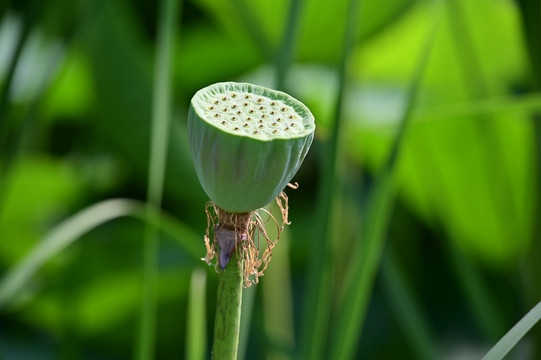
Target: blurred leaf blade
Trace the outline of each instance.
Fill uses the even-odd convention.
[[[143,283],[141,309],[141,320],[137,345],[137,358],[141,360],[154,358],[155,354],[157,284],[159,272],[159,234],[160,212],[163,194],[165,172],[167,159],[168,137],[170,126],[172,94],[171,78],[173,58],[173,38],[178,9],[180,8],[180,0],[161,0],[160,9],[154,77],[152,107],[152,119],[150,137],[150,147],[147,192],[147,215],[151,220],[146,223],[143,250]]]
[[[396,163],[406,131],[410,123],[418,92],[435,37],[438,17],[436,16],[432,27],[422,50],[407,93],[407,101],[400,120],[397,134],[384,167],[368,197],[363,220],[361,234],[362,243],[349,268],[350,283],[338,316],[335,333],[331,345],[331,358],[336,359],[348,359],[353,357],[356,341],[360,336],[365,317],[372,286],[379,264],[384,242],[386,229],[389,225],[393,208],[396,186]]]
[[[401,269],[394,254],[388,252],[383,256],[382,263],[382,267],[383,285],[389,302],[390,302],[405,337],[409,342],[417,359],[431,360],[441,358],[440,352],[437,345],[419,306],[415,300],[408,285]]]
[[[4,307],[11,298],[12,298],[37,270],[40,266],[86,232],[107,221],[133,213],[135,209],[132,203],[121,200],[109,200],[104,202],[96,204],[74,215],[52,229],[17,266],[3,277],[0,287],[0,305]]]
[[[319,189],[319,197],[317,207],[317,226],[314,225],[315,245],[310,247],[311,251],[308,280],[308,287],[303,316],[301,346],[301,358],[306,360],[319,359],[325,357],[326,341],[332,301],[332,276],[332,234],[337,226],[335,212],[339,205],[333,195],[339,181],[339,170],[343,147],[341,141],[343,129],[343,101],[345,94],[348,60],[353,44],[356,27],[355,19],[360,7],[360,0],[350,0],[347,5],[349,10],[345,27],[345,33],[340,61],[338,67],[338,86],[334,106],[334,118],[329,139],[325,149],[322,170],[322,179]]]
[[[483,360],[496,360],[503,359],[507,354],[526,334],[541,318],[541,302],[539,302],[507,333],[498,342],[483,358]]]
[[[189,298],[187,312],[188,311],[186,349],[186,360],[202,360],[206,359],[207,348],[206,311],[206,271],[200,268],[196,268],[192,273],[190,285]]]
[[[56,226],[12,269],[3,277],[0,286],[0,306],[5,307],[9,302],[43,264],[52,258],[87,232],[110,220],[125,216],[132,216],[142,220],[146,219],[145,205],[132,200],[118,199],[112,199],[95,204],[76,213]],[[160,225],[165,230],[172,233],[188,249],[194,249],[194,241],[195,235],[183,224],[169,217],[163,217]],[[196,250],[191,253],[197,256]]]

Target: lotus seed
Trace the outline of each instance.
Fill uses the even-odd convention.
[[[239,128],[237,127],[235,127],[234,130],[239,130]]]
[[[243,113],[241,111],[237,111],[237,115],[241,115]]]
[[[258,128],[264,128],[264,125],[262,124],[258,126],[260,127]]]
[[[249,104],[245,102],[244,104],[243,102],[243,106],[248,106]]]
[[[233,107],[231,108],[236,109],[237,107],[237,105],[235,104],[231,106]]]
[[[231,95],[232,98],[236,98],[237,96],[237,94],[233,93]]]
[[[227,101],[228,99],[228,98],[224,96],[223,98],[222,96],[222,99],[223,101]]]
[[[280,111],[285,112],[287,111],[287,108],[283,107],[280,109]]]
[[[271,111],[270,114],[272,115],[276,115],[276,112],[275,111]]]
[[[247,121],[251,121],[253,119],[251,117],[247,117],[246,119]]]
[[[244,99],[250,99],[250,95],[246,94],[244,97]]]
[[[219,101],[217,100],[213,102],[215,103],[213,104],[219,104]]]
[[[216,113],[214,116],[217,118],[220,117],[220,114]]]
[[[273,102],[270,103],[271,106],[276,106],[277,103],[273,101]]]
[[[265,109],[264,106],[260,106],[259,109],[260,110],[264,110]]]
[[[226,121],[223,121],[220,123],[225,125],[226,123]]]

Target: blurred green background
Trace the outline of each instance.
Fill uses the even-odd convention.
[[[205,256],[206,197],[195,175],[187,144],[186,117],[190,98],[198,89],[219,81],[245,81],[288,91],[313,110],[317,128],[314,144],[295,180],[301,185],[298,190],[288,189],[291,225],[275,248],[274,258],[258,286],[245,290],[241,344],[246,359],[312,359],[307,348],[318,349],[319,358],[332,358],[333,336],[344,329],[341,318],[348,315],[347,293],[359,285],[354,271],[363,251],[363,227],[381,223],[381,253],[373,256],[377,272],[364,293],[369,295],[366,316],[351,315],[363,332],[354,332],[354,359],[478,359],[541,298],[539,170],[541,166],[541,2],[522,0],[385,0],[363,0],[357,8],[345,0],[259,1],[235,0],[182,0],[175,22],[172,79],[173,99],[163,203],[169,226],[160,237],[156,359],[198,358],[187,349],[199,339],[209,358],[214,317],[216,273],[198,258]],[[0,359],[124,359],[133,357],[139,324],[144,223],[137,209],[146,201],[154,71],[160,4],[149,0],[5,0],[0,3],[0,280],[61,223],[83,209],[98,203],[97,217],[118,211],[119,217],[94,227],[50,259],[11,298],[0,301]],[[508,358],[541,360],[541,335],[538,327],[512,351]],[[396,187],[382,187],[389,205],[380,217],[367,205],[378,184],[384,184],[387,164],[391,167]],[[394,161],[388,161],[401,118],[409,121]],[[207,290],[190,302],[192,277]],[[203,329],[192,339],[189,317],[195,313]],[[415,68],[422,70],[419,89],[409,90]],[[435,36],[423,66],[422,60],[427,34]],[[326,292],[320,306],[315,305],[318,286]],[[411,115],[405,111],[413,91],[416,99]],[[313,322],[324,324],[321,334],[312,333]],[[116,198],[141,201],[112,203],[103,201]],[[205,308],[203,312],[194,311],[194,302]]]

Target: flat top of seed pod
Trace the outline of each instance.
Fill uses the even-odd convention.
[[[313,132],[315,128],[314,117],[306,106],[288,94],[259,86],[246,83],[224,82],[211,85],[198,91],[192,99],[192,105],[198,116],[208,123],[224,131],[235,135],[244,136],[264,141],[279,139],[286,139],[303,137]]]

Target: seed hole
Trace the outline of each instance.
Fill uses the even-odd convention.
[[[297,125],[295,123],[291,123],[290,126],[293,127]]]
[[[276,126],[278,124],[275,122],[271,124],[273,125],[271,126]]]
[[[249,105],[246,101],[245,103],[244,101],[243,106],[248,106]]]
[[[228,108],[224,108],[223,111],[226,112],[228,111]]]
[[[210,105],[209,110],[214,110],[214,108],[215,107],[211,106]]]
[[[236,109],[237,107],[237,105],[235,104],[231,106],[233,107],[231,108]]]
[[[245,127],[245,128],[249,126],[250,125],[246,123],[242,126],[244,127]]]
[[[275,134],[279,131],[275,129],[275,130],[272,131],[273,134]]]
[[[277,119],[278,122],[282,122],[282,119],[281,118],[277,118]]]
[[[215,100],[214,103],[215,104],[219,104],[219,100]]]
[[[233,116],[232,118],[231,116],[231,119],[232,121],[236,121],[237,119],[237,118]]]
[[[216,118],[220,117],[220,114],[217,113],[213,116]]]
[[[246,94],[244,97],[244,99],[250,99],[250,95]]]
[[[227,122],[226,121],[222,121],[221,124],[225,125]]]
[[[287,108],[283,107],[280,109],[280,111],[285,112],[287,111]]]
[[[268,116],[264,114],[263,113],[262,118],[264,118],[264,119],[268,118]]]
[[[237,96],[237,94],[233,93],[231,95],[232,98],[236,98]]]
[[[252,110],[251,108],[249,111],[250,114],[253,114],[254,112],[253,108]]]
[[[241,115],[243,113],[241,111],[237,111],[236,113],[237,115]]]
[[[261,119],[257,122],[262,123],[263,123],[263,120]]]
[[[260,133],[256,130],[252,132],[254,133],[252,134],[256,134]]]
[[[287,127],[285,129],[286,131],[290,129],[291,128]]]
[[[262,125],[259,125],[259,128],[264,128],[264,125],[260,124]]]
[[[222,101],[227,101],[228,99],[228,98],[224,96],[223,98],[222,96]]]
[[[262,98],[258,98],[257,101],[259,103],[263,102],[264,100]]]
[[[266,108],[264,106],[260,106],[259,109],[259,110],[263,110]]]
[[[247,117],[246,119],[247,121],[251,121],[253,119],[251,117]]]
[[[293,115],[288,116],[289,119],[293,119],[296,117]]]
[[[276,106],[277,104],[277,103],[273,101],[273,102],[270,103],[271,106]]]
[[[235,127],[234,130],[239,130],[239,128],[237,127]]]
[[[271,111],[270,114],[272,115],[276,115],[276,112],[275,111]]]

